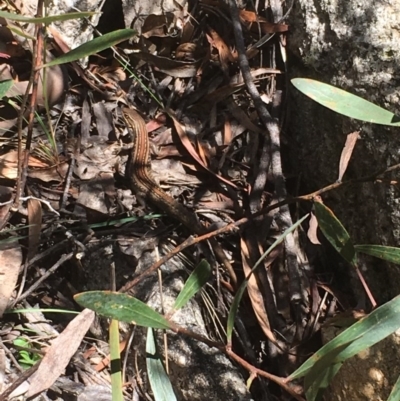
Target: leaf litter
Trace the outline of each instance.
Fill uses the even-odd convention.
[[[86,69],[74,59],[65,67],[51,67],[49,81],[44,80],[38,97],[40,108],[33,134],[32,148],[27,163],[27,188],[35,198],[15,211],[7,205],[1,205],[4,225],[32,224],[21,241],[26,256],[18,246],[4,253],[12,267],[9,273],[4,270],[8,290],[0,308],[2,313],[10,304],[32,306],[73,309],[72,295],[85,289],[108,289],[110,265],[117,264],[117,287],[121,287],[151,265],[155,247],[164,251],[188,234],[171,219],[131,193],[124,173],[132,145],[130,135],[122,122],[118,108],[127,99],[145,118],[151,144],[152,164],[155,178],[163,189],[189,208],[212,230],[249,215],[248,196],[254,194],[252,181],[259,167],[260,143],[264,142],[265,128],[260,125],[255,107],[245,90],[246,85],[238,66],[238,56],[228,11],[222,1],[201,1],[196,9],[146,15],[141,26],[133,19],[137,35],[109,51],[91,56]],[[287,287],[288,277],[284,260],[283,245],[270,255],[248,288],[251,314],[249,324],[255,327],[255,347],[260,354],[266,337],[279,345],[278,357],[283,371],[292,363],[286,355],[292,344],[301,340],[290,306],[291,295]],[[106,336],[102,328],[91,324],[94,315],[86,310],[68,324],[62,318],[51,316],[61,333],[50,344],[45,340],[35,344],[44,356],[26,391],[29,397],[47,390],[57,384],[65,369],[71,367],[79,372],[87,368],[93,378],[100,379],[91,367],[102,366],[100,350],[77,363],[72,358],[87,332],[104,340]],[[269,52],[289,27],[284,23],[274,23],[249,10],[241,10],[239,15],[249,49],[246,54],[251,63],[251,77],[267,103],[272,101],[276,87],[282,86],[283,69],[261,57],[260,50]],[[243,278],[252,269],[257,252],[262,254],[279,234],[279,227],[273,222],[275,214],[270,213],[264,221],[253,221],[252,235],[238,231],[227,232],[219,240]],[[0,112],[5,132],[0,153],[0,175],[14,185],[18,179],[18,159],[15,131],[18,113],[11,113],[4,107]],[[15,73],[16,65],[29,60],[30,54],[23,48],[8,47],[1,62],[7,72],[6,77],[13,80],[15,92],[9,93],[17,103],[29,84],[17,85],[23,79]],[[261,204],[268,205],[273,199],[273,186],[267,171],[267,184],[258,195]],[[54,47],[67,52],[62,30],[51,25]],[[219,270],[218,280],[227,299],[233,289],[225,272]],[[261,49],[249,47],[261,39],[260,34],[276,36]],[[42,106],[46,94],[51,108],[47,114]],[[210,334],[223,338],[217,324]],[[57,56],[49,54],[45,62],[57,63]],[[27,325],[22,314],[13,324]],[[198,257],[203,252],[200,248],[186,255]],[[216,310],[220,301],[213,294],[211,298]],[[16,383],[15,376],[10,375],[5,384]],[[307,283],[302,283],[305,293],[309,290]],[[30,338],[22,329],[19,336]],[[56,217],[51,208],[62,215]],[[12,324],[5,332],[13,331]]]

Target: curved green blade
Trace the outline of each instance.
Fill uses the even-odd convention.
[[[400,377],[399,377],[396,382],[391,392],[387,401],[400,401]]]
[[[314,204],[315,215],[317,219],[319,227],[324,235],[340,255],[351,264],[354,266],[356,265],[356,254],[354,246],[348,233],[341,223],[330,209],[320,202],[316,201]]]
[[[64,21],[74,19],[89,17],[94,15],[99,12],[77,12],[69,13],[58,15],[48,16],[39,18],[37,17],[28,17],[23,15],[0,11],[0,17],[11,20],[16,21],[27,23],[34,23],[38,24],[40,23],[49,24],[56,21]]]
[[[361,252],[396,264],[400,264],[400,248],[394,247],[385,246],[377,245],[355,245],[356,252]]]
[[[154,396],[155,401],[175,401],[177,400],[170,380],[165,370],[159,354],[157,350],[153,329],[149,328],[148,327],[146,343],[146,363],[149,380]]]
[[[88,42],[83,44],[63,55],[55,59],[50,62],[43,65],[42,67],[47,67],[66,63],[78,60],[97,53],[102,51],[130,38],[135,35],[135,31],[131,29],[120,29],[122,30],[117,30],[96,38]]]
[[[127,322],[134,323],[141,326],[165,329],[169,329],[170,327],[168,320],[141,301],[126,294],[108,291],[88,291],[90,292],[81,293],[74,296],[75,301],[82,306],[90,309],[103,316],[117,320]]]
[[[391,334],[400,328],[400,295],[376,309],[367,316],[351,326],[325,345],[305,362],[294,372],[290,376],[290,381],[295,379],[308,375],[317,363],[322,367],[331,366],[340,363],[377,343]]]
[[[209,263],[204,259],[203,259],[191,274],[185,284],[184,287],[178,296],[175,302],[173,310],[178,310],[184,306],[204,285],[208,280],[210,276],[211,272],[211,267]]]
[[[301,92],[318,103],[338,113],[346,116],[352,118],[371,123],[393,126],[400,126],[400,117],[364,99],[338,88],[315,80],[302,78],[296,78],[291,80],[292,84]]]

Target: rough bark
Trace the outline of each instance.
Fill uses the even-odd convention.
[[[398,86],[400,69],[399,65],[400,51],[400,2],[395,0],[383,2],[322,0],[317,2],[298,0],[295,5],[291,19],[291,33],[288,40],[290,77],[308,77],[343,88],[394,112],[398,111],[399,95]],[[362,128],[361,140],[357,144],[343,181],[368,175],[399,162],[400,130],[355,121],[338,115],[307,98],[291,87],[289,98],[290,106],[288,128],[286,132],[290,153],[290,163],[302,177],[301,185],[302,193],[311,192],[337,180],[340,154],[348,133]],[[400,223],[398,183],[399,174],[397,170],[382,181],[360,183],[340,188],[323,196],[324,202],[331,207],[349,231],[355,243],[400,246]],[[346,362],[331,384],[327,399],[385,400],[398,375],[398,371],[393,370],[393,352],[397,337],[394,335],[369,350],[368,355],[359,355]],[[367,256],[361,260],[368,284],[379,303],[385,302],[399,293],[400,268]],[[336,271],[341,260],[330,259],[330,268]],[[343,282],[349,280],[343,275]]]
[[[394,0],[383,3],[370,1],[332,1],[310,2],[306,0],[299,0],[294,6],[291,23],[291,33],[288,40],[290,77],[308,77],[338,86],[392,111],[396,112],[399,96],[397,88],[399,80],[400,37],[400,2]],[[344,145],[347,134],[362,127],[361,139],[357,144],[344,180],[370,175],[378,170],[398,163],[399,129],[367,124],[340,116],[308,99],[291,87],[289,119],[287,132],[291,153],[290,161],[302,175],[302,188],[304,192],[318,189],[336,180],[341,149]],[[324,201],[335,211],[350,233],[356,243],[369,243],[396,246],[400,246],[400,214],[398,210],[399,198],[398,186],[388,183],[398,179],[399,173],[394,171],[384,182],[367,182],[341,188],[324,196]],[[364,265],[369,285],[380,303],[398,294],[400,276],[398,267],[388,265],[376,259],[365,258]]]

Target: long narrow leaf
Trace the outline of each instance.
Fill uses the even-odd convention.
[[[334,363],[342,362],[382,340],[400,328],[400,295],[392,300],[374,310],[371,314],[354,324],[325,345],[294,372],[290,376],[291,380],[302,377],[308,374],[312,368],[319,360],[322,365],[324,357],[329,359]],[[346,345],[336,356],[332,361],[331,356],[335,349],[344,347],[342,346]]]
[[[154,396],[155,401],[175,401],[177,400],[171,383],[169,378],[165,371],[164,367],[156,348],[156,344],[153,329],[148,328],[147,332],[146,347],[146,361],[149,380]]]
[[[318,401],[322,400],[322,398],[324,391],[329,385],[334,377],[340,369],[343,363],[336,363],[336,364],[329,366],[318,375],[306,390],[306,395],[307,401]]]
[[[170,327],[168,320],[144,303],[137,299],[126,294],[107,291],[88,291],[90,292],[81,293],[74,296],[75,301],[79,304],[93,310],[103,316],[121,321],[133,323],[141,326],[165,329],[169,329]]]
[[[307,397],[307,401],[313,401],[320,400],[325,390],[328,386],[343,364],[342,362],[336,362],[337,355],[352,343],[350,342],[344,343],[328,352],[325,356],[317,361],[305,377],[304,386]]]
[[[0,17],[6,18],[6,19],[14,21],[18,21],[26,23],[34,23],[38,24],[41,23],[45,24],[49,24],[56,21],[64,21],[68,20],[81,18],[90,17],[98,13],[96,12],[83,12],[65,13],[67,14],[48,16],[39,18],[33,17],[29,17],[22,15],[7,12],[3,11],[0,11]]]
[[[283,242],[287,235],[295,230],[309,215],[307,214],[302,218],[286,230],[280,235],[255,264],[250,273],[243,282],[239,288],[234,298],[229,312],[227,324],[227,337],[228,343],[231,343],[233,329],[234,323],[238,308],[244,292],[247,286],[249,278],[254,272],[261,264],[262,262],[274,248],[282,242]]]
[[[185,284],[184,287],[178,296],[175,302],[174,306],[174,310],[178,310],[184,306],[203,286],[208,280],[210,276],[211,272],[211,266],[206,260],[202,260],[191,274]]]
[[[67,53],[55,59],[50,62],[43,65],[42,67],[47,67],[66,63],[78,60],[97,53],[101,51],[111,47],[117,44],[130,38],[135,35],[135,31],[131,29],[121,29],[106,34],[81,45]]]
[[[319,227],[324,235],[340,255],[352,265],[356,265],[356,254],[354,246],[348,233],[345,228],[330,209],[320,202],[315,202],[314,205],[315,214],[317,218]]]
[[[376,245],[355,245],[356,252],[361,252],[396,264],[400,264],[400,248],[396,247],[392,247]]]
[[[400,126],[400,117],[366,100],[336,87],[317,81],[310,79],[296,78],[291,80],[292,83],[298,90],[318,103],[338,113],[346,116],[352,118],[371,123],[392,126]]]
[[[391,392],[387,401],[400,401],[400,377],[399,377],[396,382]]]

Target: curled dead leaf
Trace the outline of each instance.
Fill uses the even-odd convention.
[[[360,131],[356,131],[347,135],[346,141],[341,154],[339,165],[339,169],[338,182],[341,182],[344,174],[346,170],[352,154],[356,143],[357,141],[360,137]]]
[[[315,244],[316,245],[321,245],[321,244],[318,239],[317,232],[318,226],[318,222],[316,217],[314,213],[311,213],[311,215],[309,223],[309,228],[307,232],[307,235],[311,243]]]

